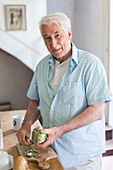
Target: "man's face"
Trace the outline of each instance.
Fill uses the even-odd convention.
[[[42,25],[42,35],[45,43],[50,53],[58,60],[63,62],[64,61],[68,58],[71,52],[71,46],[70,42],[72,34],[70,29],[67,34],[64,31],[61,26],[54,23],[52,23],[48,25],[46,24]]]

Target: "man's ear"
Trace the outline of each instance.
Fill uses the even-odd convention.
[[[68,36],[69,40],[71,40],[72,36],[71,28],[69,28],[68,32]]]

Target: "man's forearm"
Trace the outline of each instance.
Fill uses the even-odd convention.
[[[98,104],[89,106],[86,110],[76,117],[71,120],[65,124],[59,127],[59,132],[60,134],[58,135],[61,135],[75,129],[77,129],[81,127],[85,126],[97,120],[99,120],[103,118],[104,111],[105,107],[105,103],[103,102],[99,103]]]
[[[24,127],[24,124],[28,124],[28,126],[30,126],[39,118],[40,114],[40,110],[38,109],[39,103],[39,101],[35,100],[30,100],[27,110],[23,124]]]

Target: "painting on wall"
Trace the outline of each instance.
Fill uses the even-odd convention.
[[[15,31],[22,30],[26,30],[26,6],[24,5],[5,5],[5,10],[6,26],[6,30],[9,31]]]

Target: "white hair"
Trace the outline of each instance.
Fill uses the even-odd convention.
[[[63,13],[59,12],[55,12],[55,13],[50,14],[46,16],[42,17],[39,23],[39,26],[41,34],[42,34],[42,25],[47,24],[48,25],[52,23],[56,23],[59,27],[59,24],[61,24],[63,30],[64,30],[67,34],[70,27],[71,29],[71,24],[70,19],[67,17],[68,16]]]

